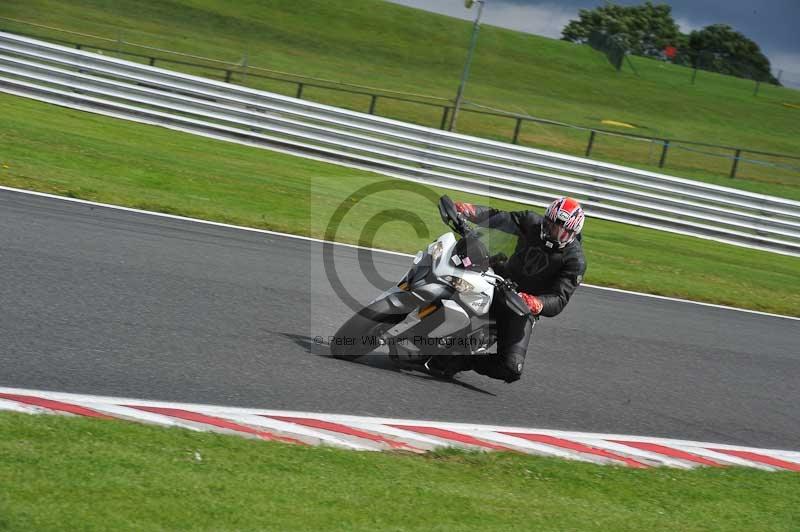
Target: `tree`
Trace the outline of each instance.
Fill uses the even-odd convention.
[[[771,66],[768,59],[761,51],[757,43],[725,24],[714,24],[697,31],[693,31],[689,36],[689,46],[691,50],[693,65],[698,68],[730,75],[778,84],[778,80],[771,75]]]
[[[571,20],[562,31],[562,40],[589,45],[604,52],[618,70],[626,53],[647,57],[662,58],[665,47],[674,46],[678,53],[673,59],[674,63],[755,80],[778,84],[778,80],[772,76],[770,62],[755,42],[725,24],[713,24],[688,35],[681,33],[671,14],[671,7],[663,4],[655,5],[649,1],[637,6],[621,6],[609,2],[597,8],[579,10],[579,20]]]
[[[660,57],[666,46],[679,44],[681,33],[671,14],[671,6],[664,4],[655,5],[648,1],[641,6],[622,6],[610,3],[591,10],[583,9],[579,11],[579,19],[570,21],[562,31],[562,40],[584,44],[589,42],[592,35],[601,34],[612,38],[615,42],[634,55],[653,57]]]

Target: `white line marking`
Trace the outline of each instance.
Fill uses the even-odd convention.
[[[359,249],[365,249],[376,252],[406,257],[414,257],[410,254],[337,242],[332,242],[316,238],[273,231],[194,218],[127,207],[62,196],[46,193],[8,187],[0,185],[0,190],[74,203],[151,216],[224,228],[295,239]]]
[[[354,249],[364,249],[378,253],[411,258],[412,254],[345,243],[327,241],[322,239],[230,224],[188,217],[138,209],[74,198],[4,186],[0,185],[0,190],[92,206],[181,221],[270,235],[291,239],[295,239],[346,247]],[[687,304],[691,304],[770,317],[800,321],[800,317],[791,316],[722,305],[708,303],[620,289],[589,284],[583,284],[584,287],[621,293],[641,297],[645,297]]]
[[[321,147],[295,143],[296,149],[276,148],[272,144],[283,141],[266,135],[250,132],[251,138],[263,140],[262,142],[252,141],[241,138],[231,138],[230,133],[239,133],[243,130],[217,125],[217,131],[227,131],[229,135],[182,126],[156,119],[150,119],[122,111],[118,112],[91,105],[67,101],[58,97],[50,97],[6,87],[0,87],[6,93],[66,107],[140,123],[149,124],[173,130],[232,143],[273,151],[278,151],[310,159],[322,160],[332,164],[365,170],[372,173],[451,190],[461,193],[468,193],[482,196],[486,195],[485,191],[463,183],[456,190],[451,183],[442,182],[434,175],[427,178],[415,177],[386,168],[377,169],[373,166],[351,162],[344,163],[337,158],[336,151]],[[706,235],[681,229],[661,227],[645,222],[620,219],[614,216],[602,215],[593,215],[599,219],[709,240],[736,246],[790,256],[800,256],[795,252],[786,250],[770,249],[757,245],[749,244],[722,237]],[[505,193],[495,192],[491,197],[512,202],[544,207],[546,203],[521,200],[517,197]],[[321,151],[330,153],[330,157],[320,156],[312,156],[303,150],[305,146],[317,152]],[[151,114],[167,117],[172,115],[152,111]],[[120,105],[119,107],[131,110],[130,106]],[[86,97],[93,102],[96,98]]]
[[[583,284],[582,286],[600,290],[610,291],[620,293],[642,297],[647,297],[662,300],[683,303],[688,303],[708,307],[733,311],[744,312],[769,317],[773,317],[786,319],[800,321],[800,317],[797,317],[747,309],[703,302],[688,300],[633,291],[595,285],[587,284]]]

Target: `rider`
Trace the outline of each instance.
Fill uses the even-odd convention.
[[[575,290],[582,281],[586,267],[580,235],[584,222],[584,213],[579,203],[574,198],[564,197],[551,202],[543,217],[530,211],[507,212],[468,203],[456,202],[456,210],[471,222],[516,235],[518,239],[514,254],[504,263],[496,268],[499,274],[517,283],[520,296],[530,309],[533,316],[554,317],[563,310]],[[481,374],[510,383],[520,379],[534,321],[528,316],[520,317],[499,303],[494,309],[498,335],[498,355],[466,356],[448,360],[444,357],[433,357],[427,366],[442,375],[451,376],[460,371],[472,369]]]

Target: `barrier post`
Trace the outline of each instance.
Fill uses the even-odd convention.
[[[731,179],[735,178],[737,171],[739,161],[741,154],[742,149],[736,149],[730,174]]]
[[[667,139],[666,138],[663,142],[662,151],[659,162],[659,168],[663,168],[665,164],[666,159],[670,143],[671,142]]]
[[[591,154],[595,138],[596,132],[595,130],[591,130],[585,154],[585,157],[589,157]]]
[[[441,130],[445,130],[447,126],[447,122],[450,108],[447,106],[443,106],[443,113],[441,121],[440,128]]]
[[[518,140],[521,127],[522,123],[522,117],[517,117],[514,131],[512,141],[513,144],[518,144]]]

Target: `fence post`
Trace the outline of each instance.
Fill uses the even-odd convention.
[[[595,130],[591,130],[586,150],[585,157],[589,157],[591,155],[591,151],[593,147],[594,142],[596,133]]]
[[[516,122],[513,136],[512,141],[513,144],[518,144],[518,139],[522,123],[522,118],[518,117],[516,120]]]
[[[371,100],[368,113],[371,114],[371,115],[375,113],[375,109],[378,96],[374,94],[372,95],[371,96]]]
[[[440,128],[441,130],[445,130],[447,126],[447,122],[450,108],[447,106],[443,106],[443,113],[441,121]]]
[[[150,66],[154,66],[156,61],[156,58],[154,57],[150,57],[149,60],[149,64]]]
[[[730,174],[731,179],[735,178],[738,166],[738,164],[741,154],[742,149],[736,149],[734,158]]]
[[[666,138],[663,142],[662,152],[660,158],[659,164],[659,168],[663,168],[664,167],[670,143],[671,142],[667,139]]]
[[[697,74],[697,70],[698,70],[697,66],[695,66],[692,71],[691,84],[694,85],[695,83],[696,78]]]
[[[302,96],[304,85],[302,82],[298,82],[298,85],[296,95],[295,97],[299,99],[302,99]]]
[[[230,83],[232,74],[231,70],[225,70],[225,82]]]

